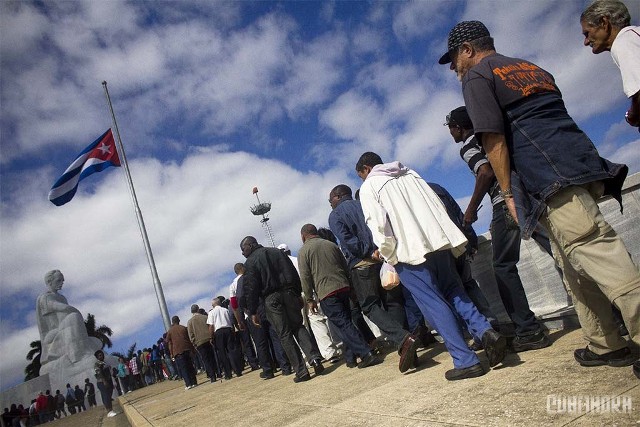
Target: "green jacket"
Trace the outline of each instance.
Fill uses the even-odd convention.
[[[313,293],[317,295],[319,300],[326,298],[326,296],[346,287],[350,287],[350,282],[346,260],[338,246],[331,242],[318,237],[307,239],[298,254],[298,263],[301,282],[307,301],[313,300]]]

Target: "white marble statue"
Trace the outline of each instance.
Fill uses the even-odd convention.
[[[82,315],[76,308],[68,304],[67,299],[58,292],[62,287],[64,280],[63,274],[58,270],[51,270],[45,276],[45,282],[49,290],[38,297],[36,308],[37,321],[42,345],[40,374],[49,374],[52,389],[63,389],[66,383],[82,385],[85,378],[90,378],[93,383],[93,369],[95,361],[94,352],[102,347],[101,341],[94,337],[88,336]]]

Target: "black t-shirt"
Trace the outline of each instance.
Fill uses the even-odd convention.
[[[507,57],[496,53],[483,58],[480,63],[470,69],[462,80],[462,89],[466,107],[473,124],[474,132],[478,134],[485,132],[504,134],[509,129],[505,125],[505,113],[509,106],[535,93],[548,92],[555,92],[560,93],[551,74],[531,62],[521,59]]]

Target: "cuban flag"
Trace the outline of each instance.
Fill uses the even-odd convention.
[[[94,173],[99,172],[111,166],[120,166],[120,161],[111,129],[108,129],[105,133],[84,149],[63,174],[55,183],[51,189],[48,196],[49,200],[58,207],[65,204],[73,198],[77,190],[78,184],[81,180]]]

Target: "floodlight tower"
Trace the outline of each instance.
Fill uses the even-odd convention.
[[[258,188],[254,186],[253,190],[253,194],[257,197],[258,204],[250,207],[252,214],[258,216],[262,216],[262,219],[260,221],[267,237],[270,242],[272,247],[276,247],[272,231],[269,224],[269,219],[267,214],[271,209],[271,202],[261,202],[258,195]]]

